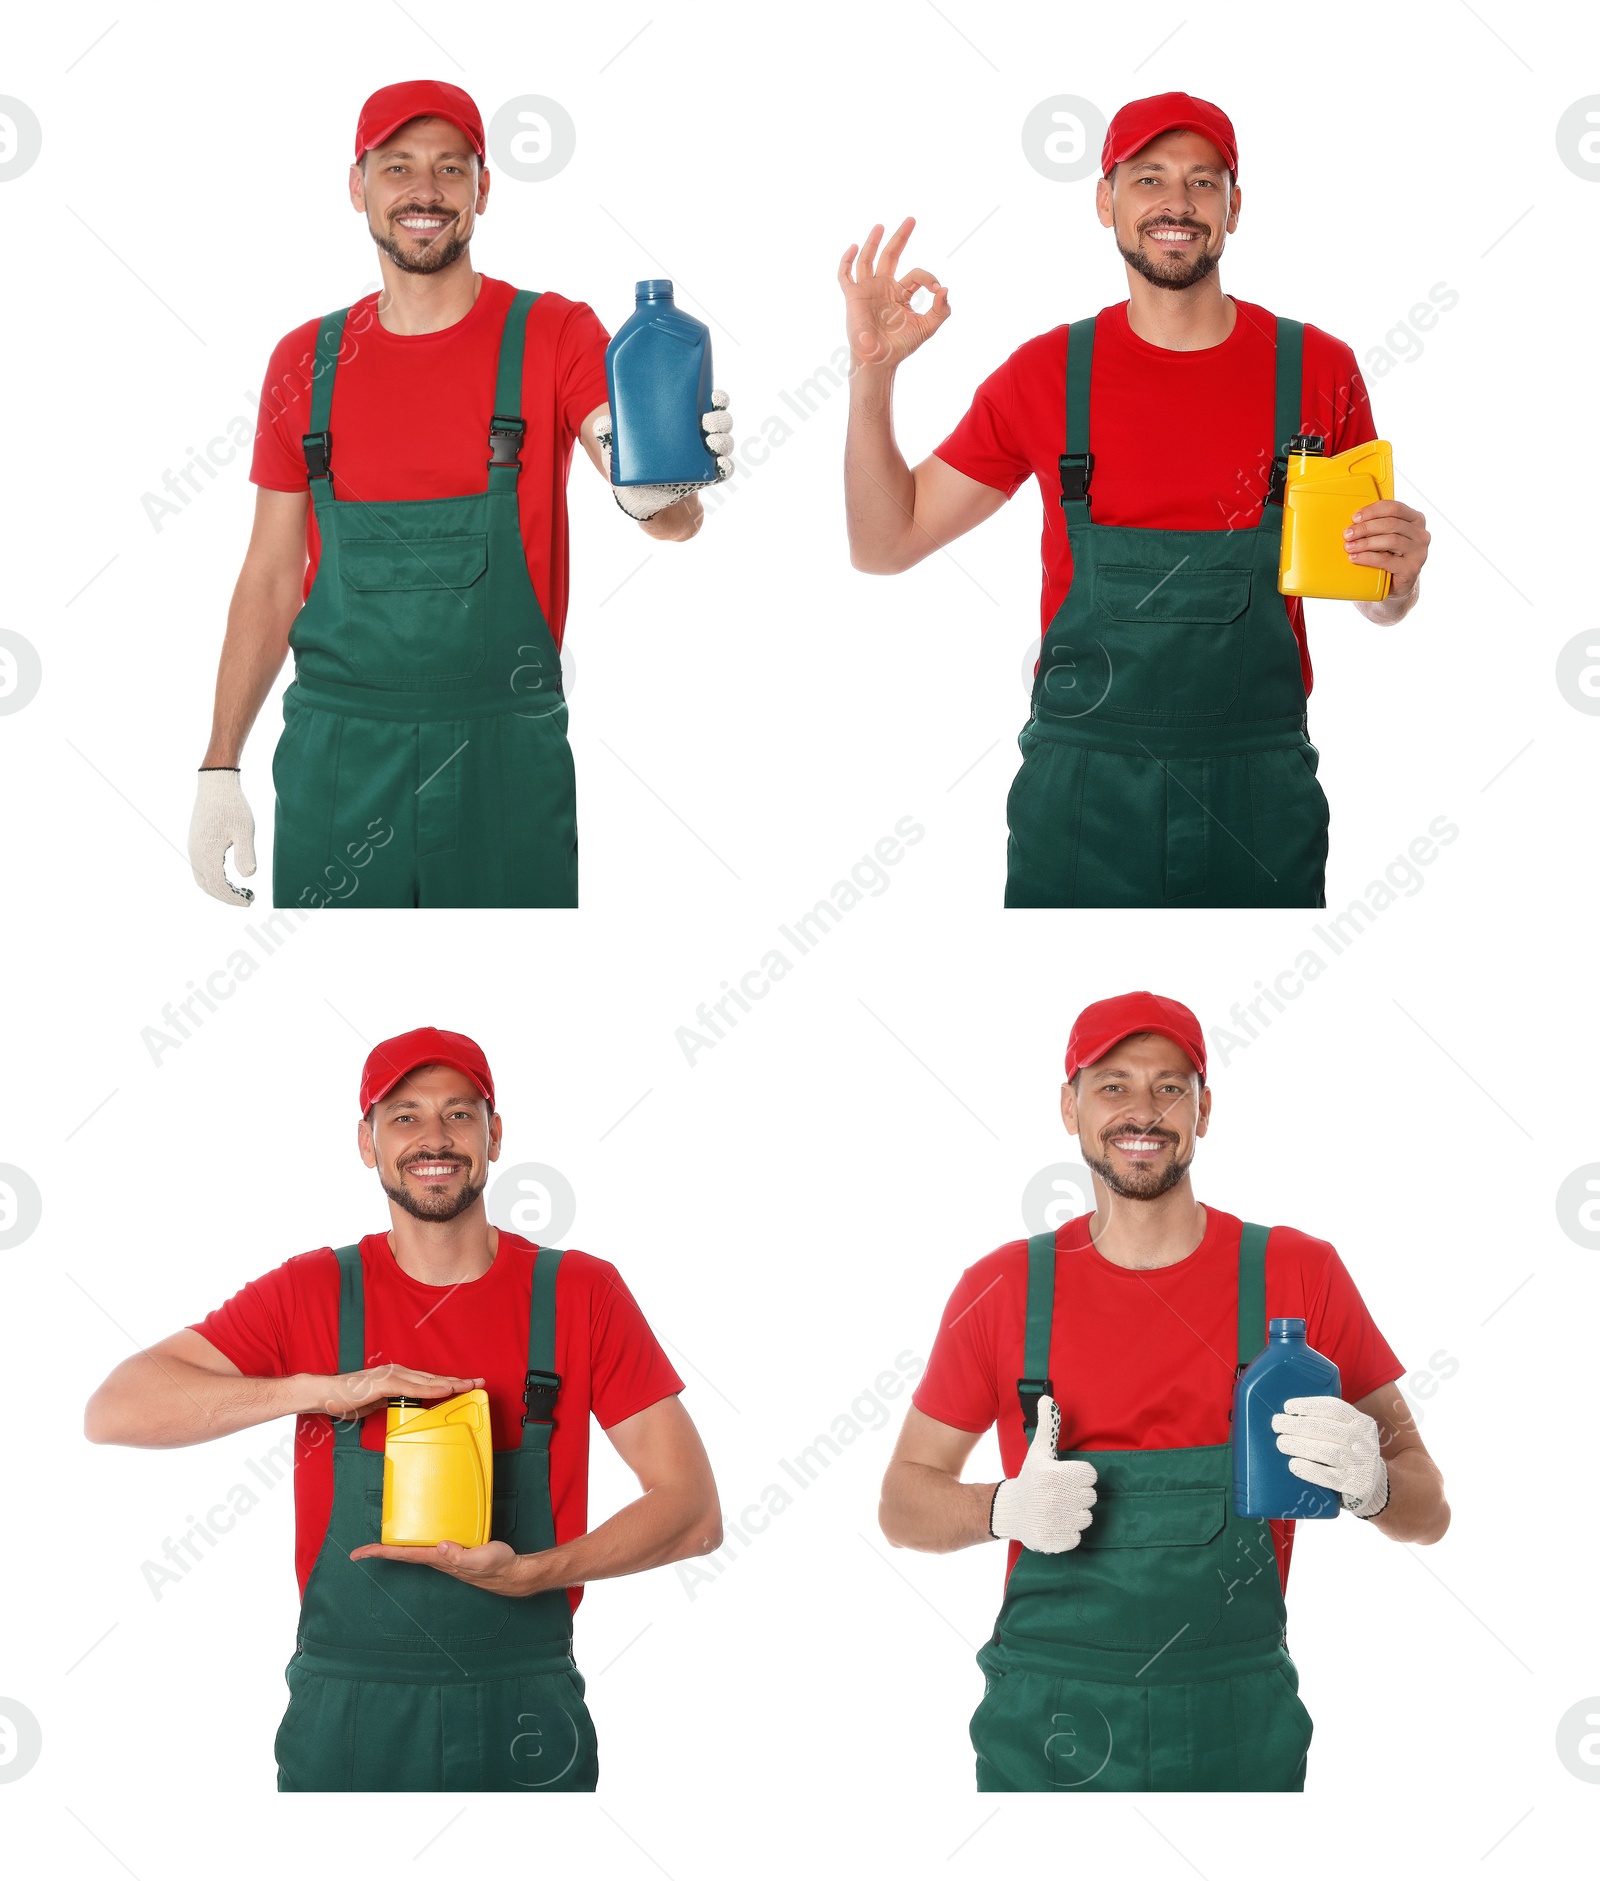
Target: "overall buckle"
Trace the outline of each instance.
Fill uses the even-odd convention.
[[[301,440],[309,478],[330,478],[331,434],[326,430],[316,433],[305,434]]]
[[[496,415],[491,418],[490,439],[491,456],[489,462],[490,468],[508,466],[520,468],[519,455],[525,431],[525,423],[522,419]]]
[[[1060,499],[1063,506],[1075,503],[1090,504],[1089,492],[1094,460],[1093,452],[1063,453],[1058,461],[1062,493]]]
[[[523,1397],[525,1408],[522,1423],[537,1422],[552,1423],[561,1380],[557,1372],[530,1369],[526,1375]]]
[[[1029,1428],[1037,1427],[1039,1413],[1039,1401],[1044,1395],[1054,1397],[1053,1381],[1048,1378],[1037,1379],[1023,1378],[1018,1381],[1017,1388],[1025,1426]]]

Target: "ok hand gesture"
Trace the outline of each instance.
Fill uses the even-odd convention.
[[[863,245],[853,245],[843,254],[837,276],[846,301],[847,332],[854,368],[895,367],[925,342],[949,316],[948,292],[927,269],[913,268],[897,278],[895,271],[916,219],[907,217],[878,253],[885,229],[875,224]],[[910,308],[911,297],[922,287],[932,292],[932,305],[922,314]]]

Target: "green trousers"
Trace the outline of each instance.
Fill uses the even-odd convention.
[[[1024,760],[1009,794],[1007,907],[1321,907],[1328,847],[1328,805],[1317,776],[1318,753],[1305,739],[1264,749],[1159,759],[1056,737],[1049,725],[1029,724],[1018,739]]]
[[[575,1672],[470,1679],[458,1683],[382,1681],[320,1670],[298,1659],[286,1671],[291,1700],[276,1739],[280,1791],[399,1791],[508,1790],[594,1791],[598,1778],[596,1737],[584,1700],[584,1680]]]
[[[1175,1684],[1096,1681],[1023,1668],[991,1674],[971,1728],[979,1791],[1089,1790],[1094,1791],[1296,1791],[1303,1790],[1312,1723],[1297,1694],[1298,1674],[1285,1652],[1279,1662],[1236,1674]]]
[[[274,902],[279,907],[382,907],[576,908],[578,901],[578,856],[573,759],[565,734],[566,707],[532,717],[510,712],[459,720],[393,721],[311,706],[293,690],[284,702],[284,729],[272,763],[278,808],[273,860]]]

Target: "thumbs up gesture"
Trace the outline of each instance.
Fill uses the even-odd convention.
[[[1060,1409],[1051,1397],[1040,1398],[1037,1430],[1018,1477],[998,1484],[991,1509],[990,1530],[998,1538],[1016,1539],[1032,1551],[1056,1555],[1074,1548],[1091,1520],[1090,1510],[1096,1499],[1094,1466],[1080,1459],[1061,1460],[1055,1455],[1060,1426]]]

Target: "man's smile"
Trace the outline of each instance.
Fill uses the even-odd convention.
[[[1109,1135],[1106,1140],[1111,1147],[1132,1160],[1147,1160],[1163,1153],[1173,1146],[1175,1139],[1165,1134],[1146,1134],[1129,1130]]]
[[[454,217],[435,212],[410,211],[402,213],[394,219],[410,233],[424,237],[438,234],[454,221]]]
[[[1193,227],[1182,227],[1171,225],[1157,225],[1142,232],[1150,239],[1167,246],[1187,245],[1200,240],[1203,232]]]
[[[402,1166],[402,1173],[423,1184],[440,1185],[446,1183],[465,1172],[467,1165],[462,1162],[431,1158],[415,1160]]]

